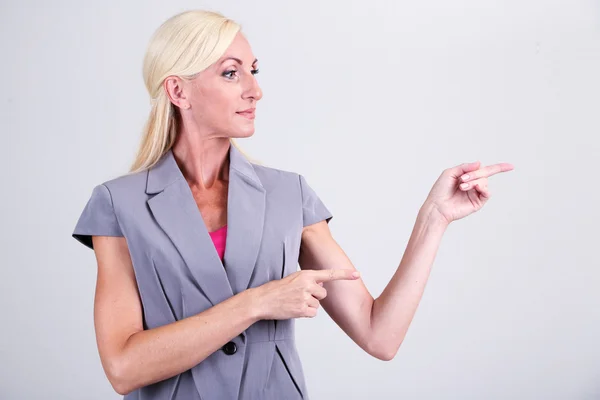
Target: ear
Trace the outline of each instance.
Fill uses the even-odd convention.
[[[164,84],[164,90],[172,104],[182,109],[189,109],[191,105],[190,104],[186,96],[184,89],[184,82],[180,77],[176,76],[170,76],[165,79]]]

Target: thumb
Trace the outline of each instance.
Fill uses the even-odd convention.
[[[474,171],[480,168],[480,161],[476,161],[474,162],[461,164],[452,168],[451,167],[451,172],[454,177],[458,177],[468,172]]]

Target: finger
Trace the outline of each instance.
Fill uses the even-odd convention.
[[[310,296],[310,297],[306,302],[309,307],[314,308],[319,308],[320,304],[319,300],[314,297]]]
[[[490,198],[491,194],[488,188],[488,182],[487,178],[482,178],[466,183],[459,184],[459,188],[463,191],[468,191],[474,189],[481,198],[486,200]]]
[[[315,270],[311,271],[316,282],[325,282],[337,280],[353,280],[357,279],[360,275],[359,271],[347,269],[329,269],[327,270]]]
[[[489,177],[496,174],[509,171],[514,169],[513,165],[509,163],[499,163],[493,165],[487,166],[474,171],[471,171],[467,174],[461,175],[460,180],[463,182],[471,181],[477,179],[485,177]]]
[[[319,285],[315,285],[313,288],[312,292],[312,296],[319,300],[319,301],[324,299],[327,295],[327,290]]]
[[[306,307],[306,311],[305,311],[303,316],[309,318],[313,318],[317,316],[318,310],[317,308],[310,307]]]
[[[480,166],[480,161],[477,161],[469,163],[464,163],[448,169],[448,171],[452,177],[457,178],[462,175],[469,172],[477,170]]]
[[[461,183],[458,187],[463,191],[474,189],[476,185],[481,185],[479,186],[487,187],[487,178],[480,178],[482,179],[477,179],[472,181]]]
[[[482,199],[487,200],[491,197],[491,194],[489,190],[486,186],[479,184],[478,183],[475,187],[476,190],[479,194]]]

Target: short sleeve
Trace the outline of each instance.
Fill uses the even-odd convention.
[[[304,227],[324,220],[328,223],[333,217],[331,213],[315,192],[308,184],[303,176],[299,174],[300,185],[301,193],[302,193],[303,223]]]
[[[123,236],[114,211],[112,199],[109,189],[104,184],[100,184],[93,189],[91,196],[81,214],[74,229],[72,236],[80,242],[91,249],[93,249],[92,236]]]

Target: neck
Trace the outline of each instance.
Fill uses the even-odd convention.
[[[191,186],[195,186],[204,189],[210,189],[216,181],[228,181],[229,161],[228,155],[231,144],[229,138],[214,138],[204,139],[196,137],[191,139],[186,135],[179,135],[172,149],[175,159],[185,178]]]

